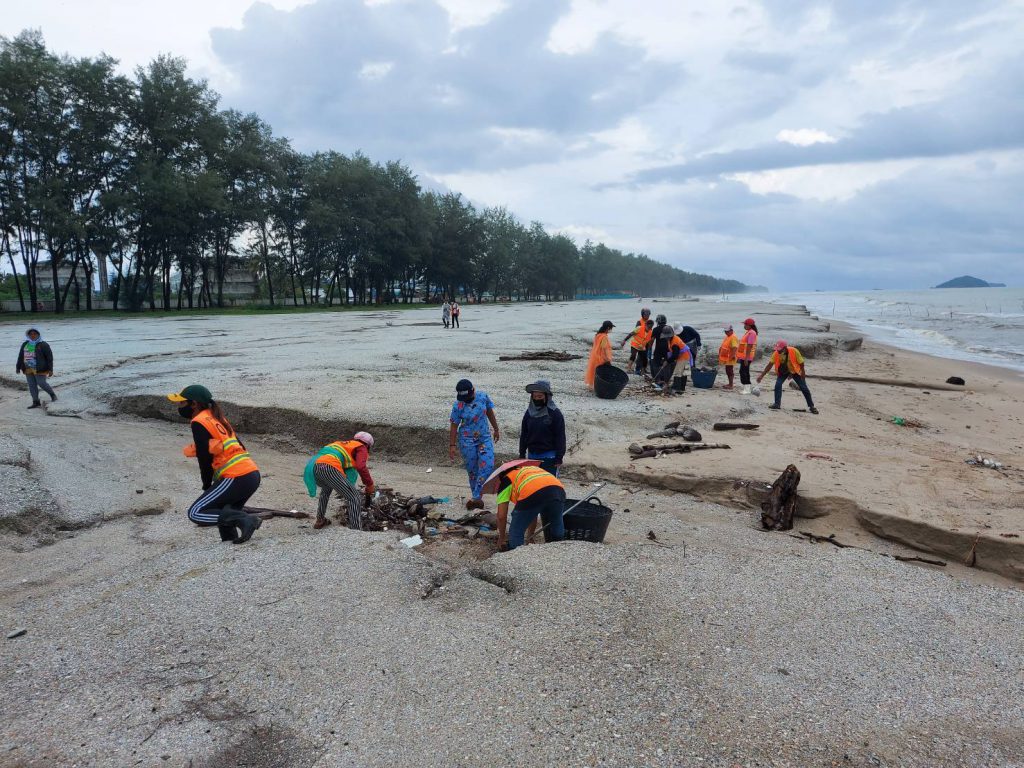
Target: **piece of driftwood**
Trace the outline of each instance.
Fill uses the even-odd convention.
[[[273,517],[286,517],[296,519],[307,519],[311,517],[308,513],[300,511],[290,511],[259,507],[245,506],[243,509],[246,513],[256,515],[263,519],[269,519]]]
[[[716,423],[712,426],[714,431],[752,430],[759,429],[759,425],[750,423],[726,423]]]
[[[701,442],[703,438],[700,432],[688,426],[672,426],[670,425],[661,431],[647,435],[647,439],[675,437],[682,437],[685,441],[696,443]]]
[[[574,360],[582,359],[582,356],[561,351],[551,350],[531,352],[525,352],[518,355],[508,356],[499,356],[499,361],[545,361],[564,362]]]
[[[858,548],[853,545],[848,545],[836,540],[834,533],[826,537],[817,535],[806,531],[799,531],[800,536],[804,537],[815,543],[829,543],[841,549],[850,548]]]
[[[797,490],[800,480],[800,473],[796,466],[790,464],[773,484],[768,499],[761,504],[762,511],[761,520],[763,527],[767,530],[787,531],[792,529],[792,523],[797,497]]]
[[[709,443],[679,443],[663,445],[641,445],[634,443],[627,448],[633,459],[650,458],[665,454],[682,453],[688,453],[699,450],[720,449],[730,449],[729,444]]]

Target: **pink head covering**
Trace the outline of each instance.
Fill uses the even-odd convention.
[[[787,348],[788,344],[785,340],[778,340],[776,343],[774,348],[776,352],[782,351],[783,349]]]
[[[363,443],[369,448],[372,448],[374,445],[374,439],[370,433],[364,431],[360,431],[354,435],[353,439]]]

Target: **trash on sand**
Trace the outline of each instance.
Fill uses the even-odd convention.
[[[432,468],[428,468],[426,471],[426,473],[431,473],[433,471]]]
[[[892,423],[899,426],[905,426],[915,428],[921,428],[925,426],[923,423],[912,418],[895,416],[890,419]]]
[[[820,459],[832,461],[834,459],[831,455],[820,453],[815,453],[805,453],[803,457],[810,459]]]
[[[965,381],[962,377],[950,376],[946,381],[947,385],[948,384],[960,386],[965,386]]]
[[[6,635],[6,639],[10,640],[24,635],[28,632],[26,628],[17,628]]]
[[[418,534],[402,539],[398,542],[409,548],[413,548],[423,543],[422,537]]]
[[[632,459],[651,458],[662,455],[676,453],[689,453],[693,451],[711,449],[729,449],[730,445],[715,443],[679,443],[663,445],[640,445],[632,442],[627,449]]]
[[[750,393],[755,396],[760,397],[762,391],[760,385],[752,385]]]
[[[979,454],[966,460],[965,463],[972,466],[982,466],[994,469],[1001,469],[1006,466],[1004,463],[984,457]]]

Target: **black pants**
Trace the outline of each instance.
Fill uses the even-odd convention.
[[[239,477],[221,479],[204,492],[189,508],[188,516],[191,521],[201,526],[217,525],[220,511],[228,508],[241,510],[260,485],[261,477],[259,471],[253,471]]]
[[[751,361],[739,361],[740,371],[740,381],[742,385],[751,385],[750,369]]]
[[[460,328],[459,321],[459,314],[453,314],[451,318],[451,328]]]
[[[781,402],[784,382],[791,376],[797,384],[804,396],[808,408],[815,408],[812,397],[804,377],[799,375],[786,373],[781,373],[777,378],[774,390],[774,400],[776,406],[781,406]]]

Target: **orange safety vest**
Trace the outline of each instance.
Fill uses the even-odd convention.
[[[737,356],[739,360],[750,362],[754,360],[757,347],[757,333],[751,329],[746,331],[742,338],[740,339],[737,352]]]
[[[353,459],[356,449],[365,445],[362,442],[354,440],[348,441],[336,441],[324,447],[336,451],[338,455],[333,452],[318,457],[315,462],[317,464],[328,464],[343,472],[346,470],[354,467],[354,461]]]
[[[691,359],[691,352],[688,346],[679,336],[673,336],[670,340],[668,346],[673,349],[680,350],[681,354],[676,358],[676,362],[680,359]]]
[[[652,337],[653,333],[653,329],[648,329],[646,323],[646,319],[642,318],[637,324],[631,342],[631,347],[640,350],[645,349]]]
[[[724,338],[719,351],[719,362],[725,365],[734,365],[737,361],[737,352],[739,345],[739,341],[734,333],[730,333]]]
[[[509,471],[507,475],[512,485],[510,500],[513,504],[525,499],[541,489],[549,487],[565,488],[557,478],[541,468],[534,466],[526,466]]]
[[[200,423],[212,437],[209,441],[208,449],[211,454],[215,480],[239,477],[258,470],[256,463],[242,445],[233,431],[225,428],[207,408],[194,416],[190,421]]]
[[[804,375],[804,359],[801,353],[795,347],[787,346],[788,368],[790,374]],[[778,375],[781,361],[779,353],[777,351],[773,353],[771,358],[775,373]]]

